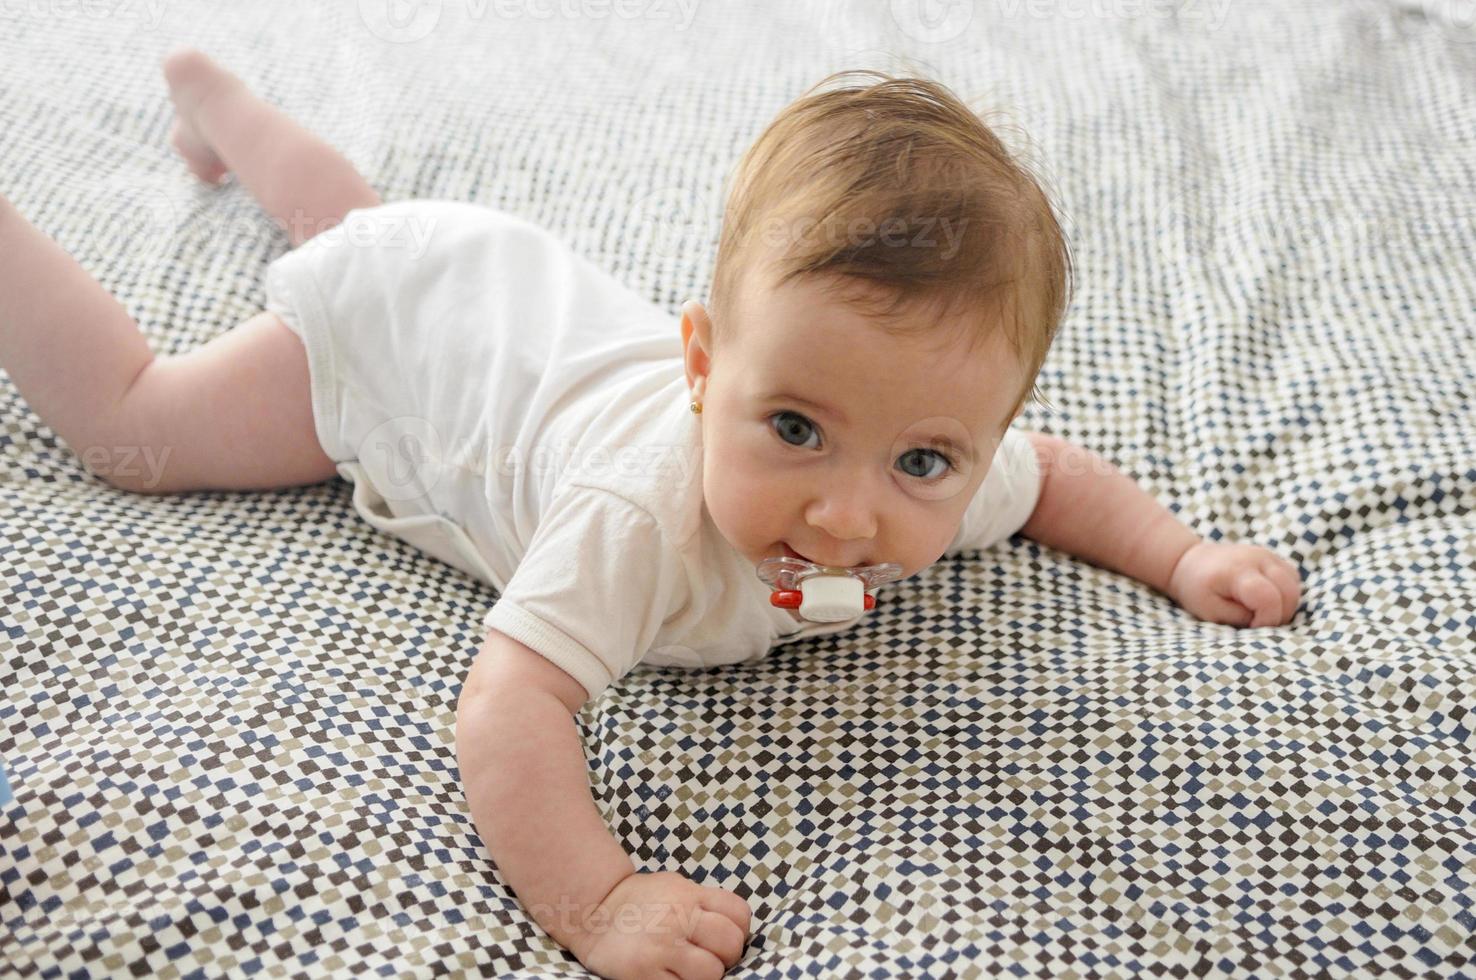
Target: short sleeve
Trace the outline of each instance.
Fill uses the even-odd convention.
[[[993,458],[990,469],[967,508],[958,533],[944,555],[973,550],[984,550],[1010,537],[1028,522],[1039,499],[1042,476],[1034,447],[1026,434],[1012,427],[1007,429]]]
[[[543,515],[527,550],[483,623],[535,650],[579,681],[592,700],[636,665],[652,645],[665,620],[687,604],[689,589],[681,557],[669,544],[659,524],[647,510],[608,490],[576,486],[563,488]]]

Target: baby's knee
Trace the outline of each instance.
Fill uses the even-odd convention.
[[[72,447],[84,469],[89,473],[114,488],[133,493],[156,495],[176,492],[169,482],[168,460],[171,453],[169,447],[158,447],[145,442],[124,437],[81,447]]]

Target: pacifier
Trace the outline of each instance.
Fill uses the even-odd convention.
[[[902,566],[891,562],[853,568],[820,565],[801,558],[778,556],[764,559],[756,567],[757,576],[774,590],[769,599],[772,606],[797,609],[803,618],[820,622],[837,622],[853,618],[875,607],[875,596],[869,593],[880,585],[902,578]]]

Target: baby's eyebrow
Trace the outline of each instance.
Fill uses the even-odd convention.
[[[789,401],[804,405],[822,415],[828,416],[848,425],[850,421],[838,410],[804,397],[784,391],[778,391],[762,397],[767,401]],[[964,457],[973,462],[977,461],[978,455],[971,441],[968,445],[962,446],[942,432],[936,432],[925,438],[930,442],[943,446],[956,455]]]
[[[840,411],[810,399],[784,391],[778,391],[762,397],[767,401],[787,400],[803,404],[815,410],[821,414],[829,416],[845,424],[849,424],[849,419]]]

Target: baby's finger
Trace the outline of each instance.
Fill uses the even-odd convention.
[[[704,891],[699,901],[702,907],[725,916],[739,926],[746,938],[750,929],[751,913],[747,902],[735,893],[716,886],[704,886]]]
[[[732,967],[741,958],[745,943],[745,932],[728,915],[699,907],[697,920],[688,938],[689,942],[708,950],[722,960],[725,967]]]
[[[725,967],[717,956],[709,950],[686,941],[676,943],[669,953],[666,967],[683,980],[705,980],[722,977],[725,971]]]
[[[1288,561],[1277,558],[1267,561],[1261,566],[1264,574],[1277,586],[1282,595],[1284,615],[1282,622],[1288,621],[1293,618],[1298,607],[1301,585],[1299,574]]]
[[[1201,597],[1195,605],[1195,614],[1208,621],[1240,627],[1246,626],[1251,622],[1253,615],[1251,611],[1237,603],[1214,594],[1210,593]]]
[[[1241,570],[1236,576],[1232,588],[1232,597],[1246,608],[1253,611],[1252,627],[1275,625],[1283,621],[1281,617],[1282,599],[1280,589],[1256,567],[1249,567]]]

